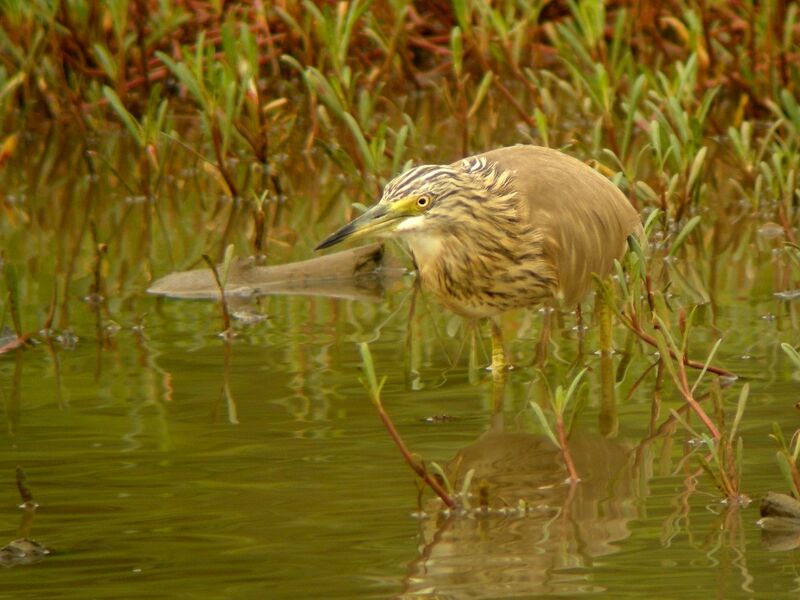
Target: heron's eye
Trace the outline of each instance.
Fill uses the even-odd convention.
[[[430,199],[428,196],[422,195],[424,196],[420,196],[417,200],[417,204],[420,208],[424,208],[428,206],[430,203]]]

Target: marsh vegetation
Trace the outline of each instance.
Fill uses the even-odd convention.
[[[797,237],[800,148],[800,25],[795,2],[566,2],[361,0],[346,2],[171,0],[3,0],[0,4],[0,254],[2,262],[0,396],[5,408],[0,465],[0,508],[8,540],[31,536],[52,551],[38,564],[9,570],[0,597],[33,597],[58,588],[62,598],[117,598],[123,591],[158,597],[301,597],[312,581],[332,597],[504,597],[603,592],[619,597],[687,595],[701,588],[727,597],[781,597],[797,590],[797,530],[761,534],[757,504],[770,491],[800,496],[798,421],[800,254]],[[316,242],[378,198],[382,185],[411,164],[449,162],[468,154],[519,142],[560,148],[611,177],[640,212],[648,234],[576,316],[574,309],[516,311],[502,318],[516,368],[501,386],[486,372],[488,338],[426,297],[411,274],[302,295],[230,296],[222,313],[216,302],[156,297],[145,292],[162,275],[215,265],[214,287],[247,268],[264,268],[309,259]],[[21,465],[40,505],[35,519],[17,530],[15,467]],[[409,460],[454,506],[420,487],[382,427],[375,408],[403,436]],[[411,266],[401,247],[388,247],[394,265]]]

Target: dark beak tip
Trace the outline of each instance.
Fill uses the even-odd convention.
[[[344,226],[327,237],[314,248],[314,252],[328,248],[341,242],[348,238],[353,233],[354,229],[352,222]]]
[[[330,247],[335,245],[343,240],[345,236],[342,236],[340,232],[337,231],[323,240],[314,248],[314,252],[326,249]]]

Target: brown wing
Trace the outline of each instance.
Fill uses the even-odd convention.
[[[526,211],[531,224],[543,232],[546,252],[556,266],[559,278],[560,295],[566,304],[576,304],[593,285],[592,272],[604,276],[612,270],[614,258],[620,259],[625,253],[627,235],[641,232],[641,222],[638,214],[618,188],[608,179],[584,163],[559,151],[538,146],[520,145],[494,150],[481,155],[501,168],[515,172],[515,184],[521,200],[521,210]]]

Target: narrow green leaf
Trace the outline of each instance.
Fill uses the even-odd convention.
[[[672,244],[669,252],[669,256],[673,256],[682,245],[693,230],[701,221],[701,215],[697,215],[689,220],[677,236]]]
[[[678,385],[680,384],[680,379],[679,377],[668,348],[667,339],[671,340],[671,339],[662,327],[655,337],[657,344],[661,360],[666,367],[673,381]],[[656,318],[660,321],[659,317]]]
[[[305,70],[305,77],[310,88],[319,95],[321,101],[339,118],[344,120],[344,116],[347,112],[340,96],[335,90],[331,83],[320,71],[313,67],[307,67]]]
[[[784,453],[778,452],[776,455],[776,459],[780,470],[789,488],[796,497],[800,497],[800,492],[795,485],[791,466],[788,459]]]
[[[452,495],[454,492],[452,485],[444,469],[438,463],[434,461],[430,461],[428,464],[431,466],[431,470],[438,475],[443,483],[445,489],[449,495]]]
[[[781,348],[784,352],[794,364],[796,368],[800,369],[800,353],[791,345],[785,342],[781,344]]]
[[[530,401],[529,403],[536,417],[548,438],[553,442],[555,446],[561,448],[561,446],[541,407],[534,401]]]
[[[493,72],[488,70],[484,75],[479,86],[472,104],[468,112],[467,118],[471,118],[476,114],[488,93],[488,92],[493,80]]]
[[[700,383],[702,379],[713,359],[722,341],[722,338],[719,338],[716,342],[708,356],[698,377],[691,389],[692,394]]]
[[[455,27],[451,30],[450,41],[450,45],[452,60],[452,65],[454,73],[457,79],[461,79],[463,64],[463,44],[461,30],[459,27]]]
[[[344,112],[341,117],[350,130],[362,156],[365,167],[370,173],[375,173],[375,162],[361,128],[354,118],[350,113]]]
[[[649,237],[658,219],[662,213],[660,209],[656,208],[649,215],[644,225],[645,236]]]
[[[640,180],[635,182],[635,187],[637,192],[641,192],[645,199],[654,202],[658,201],[658,194],[645,182]]]
[[[95,42],[92,46],[93,52],[98,63],[108,77],[112,82],[116,82],[118,73],[118,65],[107,48],[103,45]]]
[[[226,248],[223,259],[220,272],[220,278],[223,288],[227,285],[228,278],[231,264],[234,256],[234,244],[229,244]]]
[[[358,344],[360,353],[362,358],[362,365],[366,380],[366,386],[367,390],[374,402],[379,403],[378,399],[379,387],[375,373],[374,364],[369,346],[365,341]]]
[[[471,5],[472,3],[466,0],[453,0],[452,4],[454,13],[459,27],[463,31],[469,32],[471,27]]]
[[[144,134],[142,127],[125,107],[118,96],[115,91],[107,86],[103,86],[103,93],[109,104],[117,114],[136,142],[140,147],[144,147],[145,143]]]
[[[772,428],[772,433],[770,437],[776,440],[781,450],[787,453],[789,452],[789,450],[782,432],[781,428],[779,424],[773,421]]]
[[[735,439],[747,402],[749,394],[749,384],[747,383],[742,386],[737,404],[737,408],[733,423],[731,428],[730,437],[731,440]]]
[[[689,176],[687,182],[687,188],[690,190],[694,189],[695,183],[700,173],[704,163],[707,152],[707,147],[703,146],[697,153],[692,163]]]
[[[475,473],[475,469],[469,469],[465,475],[461,487],[460,494],[462,501],[468,499],[469,495],[469,490]]]
[[[208,100],[203,90],[202,82],[189,69],[185,63],[177,63],[168,55],[157,50],[156,55],[178,79],[182,85],[184,85],[201,107],[205,109],[208,103]]]
[[[565,406],[568,404],[574,395],[576,390],[588,368],[584,367],[575,377],[566,393],[565,398]]]
[[[23,71],[21,71],[6,81],[4,85],[0,89],[0,102],[8,95],[12,92],[24,82],[26,78],[26,73]]]

